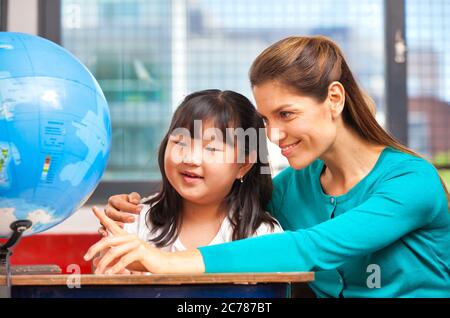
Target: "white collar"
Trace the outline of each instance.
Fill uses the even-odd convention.
[[[232,233],[231,228],[231,224],[228,216],[224,218],[218,231],[214,238],[206,245],[214,245],[219,244],[230,241],[231,239]],[[171,250],[182,251],[188,250],[187,249],[183,244],[179,238],[178,236],[172,245],[172,246]]]

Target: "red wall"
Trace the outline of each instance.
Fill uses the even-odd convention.
[[[99,234],[50,234],[46,235],[36,235],[22,238],[20,242],[15,246],[11,260],[12,265],[41,265],[54,264],[59,266],[63,273],[67,273],[67,267],[71,264],[76,264],[80,266],[82,273],[91,273],[91,263],[83,261],[83,257],[89,247],[100,239]]]

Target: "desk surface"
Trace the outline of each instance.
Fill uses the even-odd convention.
[[[135,275],[80,275],[80,281],[81,285],[173,285],[196,284],[242,284],[249,283],[253,284],[260,283],[283,283],[306,282],[314,281],[314,272],[291,272],[289,273],[237,273],[227,274],[171,274]],[[66,275],[58,274],[56,275],[12,275],[12,286],[49,286],[66,285],[68,281],[73,280],[74,274]],[[6,282],[5,276],[0,276],[0,285],[4,285]]]

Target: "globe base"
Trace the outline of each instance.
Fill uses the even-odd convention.
[[[6,281],[5,285],[0,285],[0,298],[11,298],[11,278],[10,257],[12,254],[11,248],[15,246],[20,240],[24,231],[28,229],[32,226],[32,222],[28,220],[19,220],[14,222],[10,226],[11,230],[13,231],[12,234],[5,244],[1,245],[0,243],[0,275],[5,275]]]

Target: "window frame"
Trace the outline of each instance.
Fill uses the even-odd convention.
[[[384,0],[385,48],[385,79],[386,128],[390,133],[404,145],[408,145],[408,106],[407,83],[407,50],[404,54],[405,58],[404,62],[396,62],[395,58],[398,53],[396,47],[399,34],[406,46],[406,19],[405,4],[404,0]]]
[[[0,31],[7,31],[8,5],[8,0],[0,0]]]
[[[39,36],[41,36],[58,44],[61,44],[61,4],[61,0],[38,0],[38,32]]]

